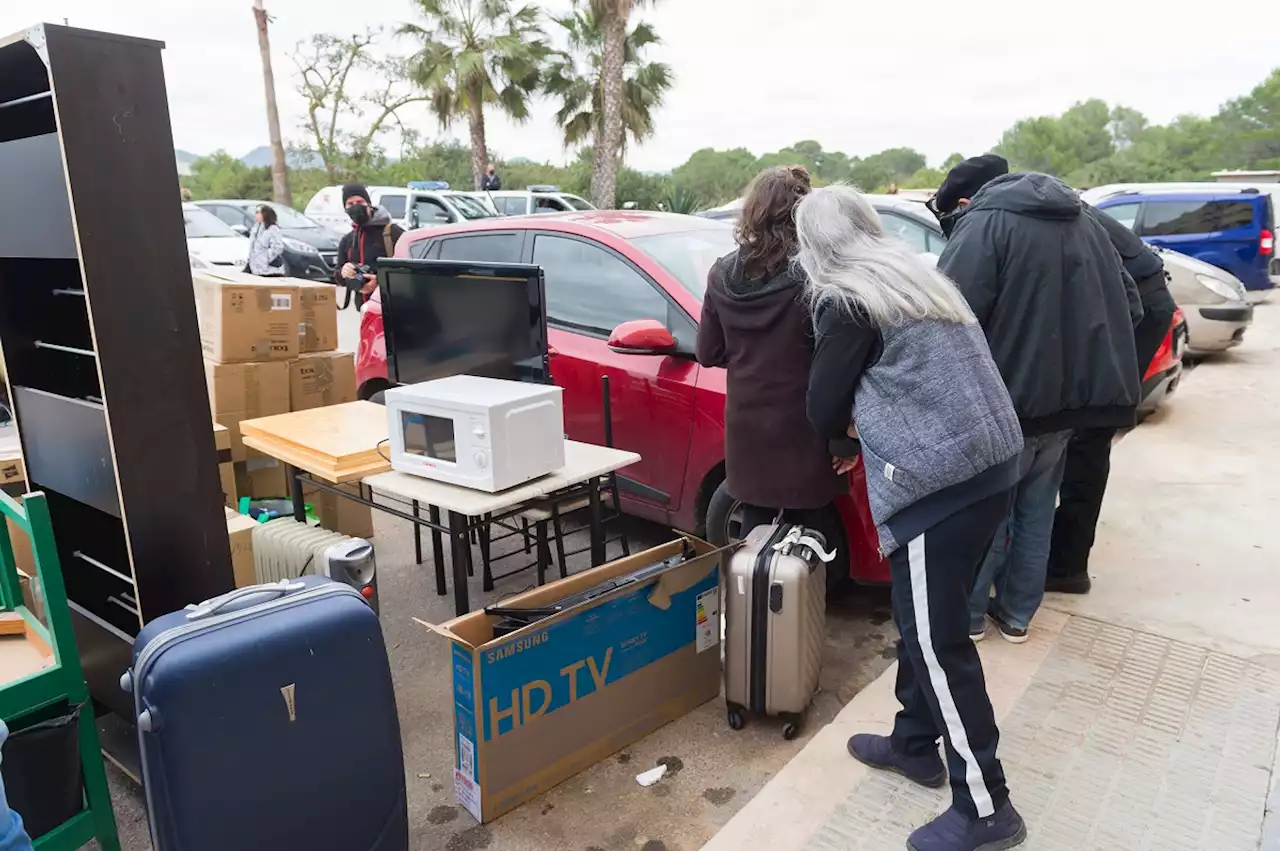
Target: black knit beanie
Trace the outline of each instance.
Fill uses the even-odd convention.
[[[980,156],[967,159],[953,167],[938,190],[934,199],[937,210],[942,214],[948,214],[955,210],[961,198],[971,198],[988,182],[1009,172],[1008,160],[996,154],[985,154]]]
[[[364,198],[367,203],[371,203],[368,191],[362,183],[353,182],[343,185],[342,190],[342,202],[344,207],[350,198],[356,196]]]

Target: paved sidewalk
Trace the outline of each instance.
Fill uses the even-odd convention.
[[[1280,543],[1275,539],[1280,506],[1280,305],[1262,305],[1240,351],[1192,370],[1166,410],[1119,442],[1113,453],[1112,476],[1092,560],[1093,592],[1085,597],[1048,596],[1025,645],[1011,646],[992,635],[979,648],[1002,734],[1000,749],[1015,804],[1029,821],[1029,839],[1022,848],[1044,851],[1280,851],[1280,771],[1277,765],[1277,732],[1280,727]],[[892,668],[860,694],[703,849],[733,851],[756,847],[779,851],[900,851],[909,832],[947,806],[949,792],[920,789],[899,777],[866,769],[846,755],[845,742],[855,732],[888,732],[896,709]]]
[[[1072,617],[1013,709],[1002,718],[1001,752],[1015,804],[1031,826],[1027,851],[1115,851],[1119,849],[1250,851],[1257,848],[1270,776],[1270,758],[1280,717],[1280,676],[1247,661],[1131,630]],[[901,849],[906,834],[946,806],[949,795],[916,786],[897,775],[871,771],[803,846],[808,851]]]

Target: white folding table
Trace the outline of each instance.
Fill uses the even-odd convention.
[[[449,535],[456,613],[462,615],[470,611],[467,577],[467,565],[470,552],[469,534],[473,525],[505,519],[535,506],[551,507],[587,498],[590,510],[591,558],[593,567],[603,563],[606,555],[599,479],[606,475],[641,460],[637,453],[607,447],[565,440],[565,465],[560,469],[519,486],[496,493],[488,493],[394,471],[364,477],[363,484],[373,492],[404,502],[435,507],[448,513],[447,529],[429,519],[392,512],[418,525]],[[438,580],[443,576],[442,566],[437,564]]]

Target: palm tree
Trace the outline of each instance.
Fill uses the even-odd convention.
[[[484,112],[485,105],[495,105],[518,122],[529,118],[529,96],[540,84],[541,65],[548,53],[540,23],[541,12],[531,5],[513,9],[511,0],[413,0],[428,25],[402,24],[397,33],[416,37],[422,45],[410,62],[412,80],[430,94],[431,109],[444,129],[456,118],[466,116],[469,125],[473,173],[477,190],[488,161]]]
[[[625,135],[623,112],[627,28],[632,12],[650,0],[589,0],[602,32],[601,54],[603,133],[602,153],[596,164],[592,179],[592,195],[597,206],[612,207],[615,200],[618,164],[618,155],[621,151]]]
[[[552,61],[545,75],[544,90],[562,103],[555,117],[563,129],[566,148],[589,142],[593,152],[593,193],[599,207],[613,206],[613,190],[606,199],[597,192],[601,172],[609,172],[608,179],[616,189],[617,156],[624,152],[628,141],[638,142],[653,135],[653,114],[673,84],[673,73],[666,63],[642,61],[640,54],[648,46],[660,43],[660,39],[650,24],[640,23],[626,33],[623,45],[623,80],[620,110],[622,133],[613,149],[606,142],[605,81],[603,67],[604,30],[601,12],[596,3],[575,0],[570,14],[554,20],[566,34],[568,48]],[[614,156],[605,156],[612,149]]]

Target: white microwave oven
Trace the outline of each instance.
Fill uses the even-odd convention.
[[[464,375],[458,375],[386,390],[385,397],[393,470],[493,493],[514,487],[563,467],[565,462],[564,418],[561,387]]]

